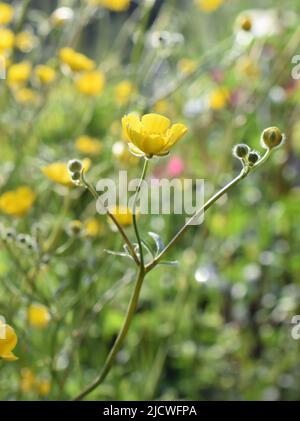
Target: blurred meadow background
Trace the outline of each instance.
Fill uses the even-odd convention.
[[[72,399],[98,374],[122,325],[134,281],[135,266],[128,260],[104,250],[122,251],[122,240],[103,216],[97,214],[94,199],[86,189],[73,186],[65,164],[75,157],[86,161],[88,181],[95,184],[100,178],[116,178],[120,170],[127,170],[130,177],[139,177],[142,161],[130,154],[121,125],[123,115],[130,112],[162,114],[187,126],[189,131],[166,158],[152,158],[148,177],[205,179],[206,198],[239,173],[240,163],[232,155],[232,147],[241,141],[260,151],[260,134],[268,126],[278,126],[286,135],[286,142],[264,166],[244,180],[209,210],[202,225],[190,229],[171,251],[167,258],[178,261],[178,266],[158,266],[146,277],[135,317],[125,342],[108,377],[87,399],[110,400],[181,399],[204,400],[291,400],[300,398],[300,342],[291,337],[291,318],[300,313],[299,248],[300,84],[293,75],[293,57],[300,53],[300,4],[294,1],[180,0],[60,0],[8,0],[0,3],[0,314],[15,331],[19,341],[13,351],[19,360],[9,361],[0,358],[0,400],[41,400]],[[184,223],[184,215],[140,215],[139,223],[142,236],[150,243],[149,231],[155,231],[166,244]],[[130,219],[122,221],[129,237],[134,238]]]

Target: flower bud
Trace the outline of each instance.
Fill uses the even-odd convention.
[[[242,30],[249,32],[252,28],[252,22],[249,16],[242,16],[240,19],[239,25]]]
[[[68,169],[70,173],[80,172],[81,171],[83,167],[82,162],[76,159],[75,159],[68,162]]]
[[[18,234],[17,237],[17,242],[19,242],[21,244],[25,244],[27,241],[27,236],[24,234]]]
[[[260,155],[259,153],[255,151],[251,151],[248,155],[247,160],[248,158],[248,162],[251,166],[252,165],[256,164],[259,160],[260,159]]]
[[[77,236],[81,234],[82,230],[82,225],[81,221],[77,220],[72,220],[74,221],[71,221],[68,227],[68,231],[71,236]]]
[[[16,233],[14,229],[12,228],[7,228],[4,233],[4,239],[10,241],[14,239],[16,235]]]
[[[81,175],[79,171],[77,171],[73,173],[72,172],[71,177],[72,181],[76,182],[80,180]]]
[[[271,149],[279,146],[283,143],[284,139],[284,133],[283,135],[279,128],[275,127],[269,127],[263,131],[261,138],[261,143],[263,147],[267,149]]]
[[[250,149],[248,145],[244,144],[238,144],[234,146],[233,151],[234,156],[241,159],[246,157],[250,151]]]

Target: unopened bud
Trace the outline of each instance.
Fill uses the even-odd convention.
[[[73,235],[77,236],[81,234],[82,230],[82,225],[81,221],[77,220],[73,220],[75,221],[71,221],[68,228],[68,233],[69,231],[70,235]]]
[[[255,151],[251,151],[248,155],[247,159],[248,159],[249,164],[252,165],[256,164],[259,160],[260,159],[260,155],[259,153]]]
[[[248,16],[242,16],[240,19],[239,25],[241,29],[248,32],[249,31],[252,29],[252,22],[250,17]]]
[[[71,177],[72,181],[77,182],[79,181],[81,177],[81,173],[78,171],[77,171],[73,173],[72,172]]]
[[[244,144],[236,144],[233,149],[233,153],[236,157],[241,159],[246,157],[250,151],[250,149],[248,145]]]
[[[79,172],[79,174],[83,167],[82,162],[76,159],[75,159],[68,162],[68,169],[70,173],[74,173]]]
[[[262,146],[267,149],[271,149],[279,146],[283,143],[284,139],[284,133],[283,135],[279,128],[275,127],[271,127],[266,129],[265,129],[262,134],[261,139]]]

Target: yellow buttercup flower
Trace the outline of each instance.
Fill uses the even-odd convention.
[[[115,97],[117,102],[121,105],[123,105],[127,103],[131,95],[133,94],[134,90],[133,84],[128,80],[122,80],[115,88]]]
[[[90,71],[94,69],[95,68],[95,64],[93,60],[89,59],[88,57],[81,53],[76,52],[76,51],[71,48],[66,47],[66,48],[61,49],[59,52],[59,57],[61,61],[65,64],[69,66],[70,69],[76,72],[85,71]]]
[[[20,388],[22,392],[27,393],[32,391],[35,385],[36,380],[34,372],[29,368],[24,367],[23,369],[22,367],[21,373]]]
[[[21,52],[26,53],[30,52],[34,47],[36,43],[36,38],[31,32],[27,31],[23,31],[15,35],[15,45]]]
[[[214,110],[219,110],[225,107],[228,101],[229,95],[229,91],[225,88],[218,88],[214,90],[209,94],[209,103],[210,107]]]
[[[100,222],[95,218],[88,218],[84,223],[84,235],[88,236],[89,237],[95,237],[102,233],[104,229],[103,224]]]
[[[47,326],[50,321],[51,317],[50,313],[47,307],[43,305],[39,304],[31,304],[28,309],[27,312],[27,318],[30,325],[34,327],[43,327]]]
[[[88,0],[89,3],[93,5],[103,6],[104,7],[109,9],[110,10],[117,12],[125,11],[129,8],[130,4],[130,0]]]
[[[33,90],[29,88],[20,88],[22,89],[17,89],[14,93],[15,98],[17,102],[22,104],[31,103],[35,102],[38,98],[38,97],[37,93]]]
[[[201,10],[207,13],[209,13],[213,12],[219,8],[224,2],[224,0],[195,0],[196,4],[200,7]]]
[[[40,83],[44,85],[47,85],[51,83],[55,80],[56,76],[56,72],[55,71],[52,67],[45,65],[38,65],[35,69],[35,74]]]
[[[13,328],[9,325],[4,323],[0,320],[0,358],[1,358],[7,361],[14,361],[18,359],[14,354],[12,351],[13,351],[17,344],[18,339],[16,334]]]
[[[187,58],[183,58],[178,62],[177,66],[178,70],[185,75],[189,75],[193,73],[197,68],[197,64],[194,60]]]
[[[103,146],[100,140],[84,135],[85,136],[81,136],[75,141],[75,145],[76,149],[82,153],[90,155],[98,155],[102,150]]]
[[[5,25],[11,22],[12,19],[14,14],[14,10],[13,7],[6,3],[2,2],[0,2],[0,25]]]
[[[171,121],[167,118],[158,114],[146,114],[140,119],[138,115],[134,114],[130,114],[123,117],[122,124],[128,143],[131,152],[135,155],[140,156],[144,155],[149,158],[154,155],[161,156],[168,154],[170,149],[180,140],[187,131],[187,127],[182,124],[177,124],[171,125]]]
[[[17,87],[26,84],[26,83],[30,77],[32,68],[31,63],[27,61],[24,61],[19,63],[11,65],[8,70],[7,79],[9,85],[13,87]]]
[[[90,71],[92,72],[88,72],[84,73],[77,78],[76,82],[76,86],[79,91],[80,92],[86,95],[90,96],[94,96],[98,95],[102,92],[105,82],[105,78],[103,73],[99,71]]]
[[[69,187],[72,187],[74,184],[71,179],[70,174],[68,170],[67,164],[64,162],[55,162],[53,163],[48,165],[42,168],[42,170],[43,174],[47,176],[50,180],[58,184]],[[83,167],[87,172],[91,164],[91,161],[87,158],[82,161]]]
[[[13,48],[15,40],[15,36],[13,32],[9,29],[5,28],[0,28],[0,53],[6,50],[9,50]]]
[[[23,186],[14,190],[6,192],[0,196],[0,210],[8,215],[13,216],[19,217],[24,215],[31,209],[36,197],[36,195],[29,187]]]
[[[114,216],[117,221],[121,226],[126,227],[132,225],[133,221],[133,214],[132,210],[128,207],[120,205],[121,206],[117,206],[111,207],[109,209],[110,213]],[[114,228],[113,222],[112,222],[110,218],[108,220],[109,224]],[[137,215],[138,217],[138,212]]]

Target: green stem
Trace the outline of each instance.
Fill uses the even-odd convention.
[[[68,212],[70,206],[71,198],[71,193],[69,190],[64,197],[63,205],[62,208],[61,213],[55,226],[50,237],[44,247],[44,252],[48,252],[48,253],[54,250],[61,234],[63,227],[65,218]]]
[[[206,202],[185,224],[177,233],[171,240],[163,250],[157,255],[155,259],[146,266],[146,273],[152,270],[167,253],[183,235],[194,222],[200,215],[205,213],[215,202],[236,185],[250,173],[267,160],[272,150],[267,150],[264,156],[252,167],[244,166],[239,175],[221,189]]]
[[[149,161],[146,157],[144,163],[142,174],[135,194],[133,206],[133,224],[135,233],[139,248],[140,264],[143,268],[144,266],[144,261],[143,248],[141,238],[139,232],[136,215],[136,211],[137,199],[138,199],[142,184],[145,179],[148,167]]]
[[[140,268],[135,285],[134,290],[132,294],[123,325],[113,346],[98,377],[77,396],[76,396],[74,400],[77,401],[81,400],[87,395],[97,388],[104,380],[110,371],[113,365],[115,358],[121,347],[125,339],[133,318],[136,310],[140,294],[141,289],[145,275],[143,267]]]
[[[124,230],[115,217],[109,210],[109,209],[105,208],[108,216],[112,221],[116,227],[127,245],[132,257],[137,265],[138,267],[140,263],[138,257],[130,240]],[[81,176],[81,180],[82,182],[87,188],[93,196],[94,197],[96,201],[101,199],[94,187],[86,180],[84,176],[84,172],[82,172]],[[102,206],[104,207],[104,205],[102,202]]]

